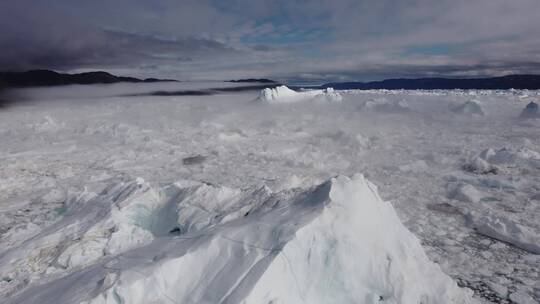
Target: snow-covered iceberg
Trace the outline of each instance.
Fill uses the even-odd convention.
[[[451,105],[450,108],[451,111],[457,114],[470,115],[474,115],[481,116],[485,115],[485,112],[482,105],[480,101],[476,100],[470,100],[458,105]]]
[[[322,90],[313,90],[297,92],[283,85],[275,88],[267,88],[262,90],[258,99],[260,101],[270,103],[286,103],[304,101],[311,100],[327,102],[337,102],[342,101],[342,96],[338,93],[333,90],[333,88],[329,88]]]
[[[520,118],[530,119],[531,118],[535,119],[533,118],[539,119],[540,117],[540,112],[538,104],[534,102],[530,102],[523,110],[520,115]]]
[[[183,181],[156,189],[142,181],[123,183],[108,188],[90,200],[82,199],[74,201],[68,208],[65,218],[27,242],[2,254],[0,258],[1,272],[15,281],[22,279],[34,280],[32,287],[19,282],[19,288],[12,291],[5,303],[219,303],[443,303],[472,303],[471,293],[461,288],[427,258],[417,238],[402,225],[391,204],[380,199],[376,187],[360,174],[351,178],[340,176],[308,189],[288,189],[274,193],[267,187],[242,190],[189,181]]]

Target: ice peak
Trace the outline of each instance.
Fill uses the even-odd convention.
[[[97,223],[82,236],[87,241],[84,246],[69,248],[69,260],[59,259],[67,264],[78,261],[81,256],[103,252],[113,238],[117,245],[107,258],[100,258],[83,271],[49,282],[46,287],[36,285],[13,299],[12,303],[33,303],[38,297],[41,303],[78,303],[90,298],[89,304],[110,303],[111,299],[124,303],[158,303],[173,299],[178,303],[315,303],[377,303],[381,298],[393,303],[472,303],[470,295],[460,288],[433,263],[429,261],[416,237],[401,224],[390,203],[382,201],[378,195],[376,187],[358,173],[352,177],[338,176],[308,190],[291,189],[272,194],[263,188],[240,190],[194,182],[179,182],[161,189],[147,189],[124,197],[125,207],[112,212],[109,219]],[[168,234],[155,235],[150,224],[155,222],[176,223],[181,228]],[[130,231],[139,231],[142,243],[130,243]],[[122,228],[118,232],[112,231],[112,236],[100,232],[110,231],[115,222]],[[85,217],[73,218],[73,225],[84,224]],[[128,246],[119,243],[122,239],[128,242]],[[108,195],[116,197],[112,189]],[[114,239],[119,232],[123,237]]]

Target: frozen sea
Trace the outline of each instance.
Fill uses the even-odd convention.
[[[540,294],[540,119],[519,117],[528,102],[540,100],[539,91],[350,91],[293,93],[284,90],[262,94],[258,91],[226,92],[205,96],[144,96],[150,92],[222,88],[234,84],[211,82],[75,86],[19,90],[10,93],[10,103],[0,109],[0,297],[14,303],[30,303],[39,296],[53,303],[143,303],[150,300],[189,303],[186,293],[204,303],[291,303],[296,297],[309,303],[313,288],[306,274],[311,267],[300,267],[285,279],[278,276],[280,264],[258,261],[247,247],[240,251],[211,239],[172,245],[166,239],[218,234],[223,241],[232,235],[256,242],[271,252],[300,254],[312,247],[301,236],[340,232],[347,222],[353,232],[321,239],[321,253],[333,247],[327,242],[352,242],[349,251],[338,246],[335,269],[357,258],[372,261],[368,251],[356,254],[359,244],[370,244],[369,235],[353,229],[375,229],[357,224],[363,218],[350,218],[336,211],[328,214],[300,208],[303,196],[319,199],[317,187],[331,185],[330,194],[321,199],[322,206],[348,195],[359,200],[389,202],[399,219],[365,208],[383,223],[371,235],[383,239],[388,225],[388,241],[403,247],[382,246],[382,252],[408,251],[410,247],[399,238],[408,229],[422,247],[410,246],[412,252],[426,253],[427,259],[412,257],[402,263],[412,269],[433,260],[441,269],[441,286],[449,286],[445,276],[474,293],[474,300],[484,303],[539,303]],[[402,268],[393,281],[372,287],[368,293],[339,298],[342,304],[362,300],[366,303],[412,303],[415,295],[400,297],[377,290],[383,286],[415,282],[429,273]],[[311,227],[308,231],[282,228],[278,241],[259,239],[248,231],[269,217],[282,219],[280,226]],[[347,275],[337,276],[314,290],[327,289],[343,295],[356,280],[369,290],[368,279],[356,277],[344,270]],[[178,287],[174,294],[136,295],[137,288],[173,283]],[[293,277],[305,292],[298,295],[271,285]],[[181,259],[183,264],[170,264],[171,275],[158,276],[147,260],[160,264]],[[216,266],[241,283],[226,285],[217,271],[209,277],[208,265]],[[376,189],[378,195],[354,194],[349,184]],[[141,281],[126,273],[136,268],[158,281]],[[68,284],[69,278],[102,282],[99,287]],[[121,263],[113,274],[103,272],[111,262]],[[94,206],[116,204],[119,209],[106,212]],[[230,263],[218,266],[214,255],[220,255]],[[326,294],[315,297],[321,303],[336,296]],[[326,267],[313,277],[329,278]],[[344,220],[334,229],[330,221],[331,217]],[[200,257],[188,257],[191,248],[198,248]],[[240,217],[248,218],[255,213],[253,221],[239,223]],[[247,256],[260,262],[245,266]],[[266,292],[268,288],[278,290],[272,299]],[[171,205],[172,197],[188,206]],[[199,278],[184,278],[191,272],[200,274]],[[417,294],[435,294],[433,287]],[[129,254],[147,262],[133,262]],[[277,233],[262,229],[261,236]],[[70,296],[54,298],[64,291]],[[278,203],[265,207],[270,199]],[[122,202],[129,208],[122,212]]]

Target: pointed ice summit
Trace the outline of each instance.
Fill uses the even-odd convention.
[[[273,193],[266,187],[248,190],[239,190],[196,182],[184,181],[158,189],[141,182],[112,187],[87,202],[81,201],[74,204],[66,216],[64,234],[85,244],[77,249],[74,241],[62,241],[49,235],[61,233],[61,228],[48,230],[36,238],[46,238],[47,242],[34,241],[68,262],[53,262],[59,259],[53,257],[49,265],[51,277],[42,272],[33,275],[42,278],[9,299],[5,303],[203,303],[240,303],[249,304],[272,303],[398,303],[409,304],[473,303],[470,291],[462,289],[427,258],[417,238],[402,225],[391,204],[380,199],[376,187],[360,174],[351,178],[340,176],[308,189],[291,189]],[[15,248],[8,254],[11,261],[32,262],[30,252],[40,249],[21,246],[19,251]],[[93,255],[92,263],[74,263],[74,258],[86,254]],[[10,273],[10,269],[2,269],[2,273]],[[129,230],[139,237],[133,238]]]

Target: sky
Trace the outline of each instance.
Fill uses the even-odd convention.
[[[349,81],[362,81],[401,77],[409,78],[438,76],[461,77],[492,76],[521,73],[540,73],[540,0],[532,0],[272,0],[91,0],[1,0],[0,8],[0,70],[25,70],[43,68],[66,72],[101,70],[127,76],[173,78],[181,80],[217,80],[253,77],[302,82]]]

